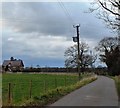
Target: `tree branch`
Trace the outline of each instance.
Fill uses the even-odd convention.
[[[104,4],[99,0],[98,1],[102,7],[111,13],[115,15],[120,16],[120,14],[115,12],[104,6]]]

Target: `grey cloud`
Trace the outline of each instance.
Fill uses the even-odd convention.
[[[44,2],[30,3],[31,2],[26,3],[24,2],[20,3],[6,2],[8,3],[3,3],[3,11],[2,9],[3,17],[3,23],[5,23],[5,25],[3,28],[3,40],[2,45],[3,53],[3,57],[10,56],[21,56],[26,58],[27,59],[35,58],[38,59],[56,59],[58,58],[64,62],[64,53],[65,49],[66,49],[74,44],[77,44],[72,42],[72,37],[77,35],[76,34],[76,30],[77,29],[73,28],[72,24],[61,7],[56,3],[42,3]],[[71,15],[77,25],[79,23],[81,24],[80,31],[80,38],[81,40],[86,42],[93,48],[97,43],[101,39],[106,36],[113,35],[113,34],[109,32],[110,31],[105,28],[105,26],[100,20],[96,19],[94,14],[90,14],[84,13],[84,9],[85,11],[88,7],[83,3],[84,4],[79,3],[64,3],[67,8],[69,6]]]
[[[9,54],[15,56],[19,56],[17,55],[24,56],[30,56],[34,58],[58,58],[58,55],[62,60],[64,57],[64,50],[70,45],[71,45],[72,42],[71,41],[67,41],[65,37],[45,36],[47,37],[43,36],[39,36],[39,37],[37,36],[38,34],[33,38],[34,34],[33,36],[34,33],[29,35],[30,34],[23,34],[19,33],[11,34],[9,31],[8,33],[4,33],[2,45],[3,52],[2,50],[3,55]]]
[[[72,27],[72,23],[68,18],[65,13],[62,9],[58,4],[59,3],[52,3],[36,2],[38,3],[33,2],[29,3],[31,2],[26,3],[22,2],[24,3],[4,3],[3,6],[3,19],[4,17],[7,21],[7,25],[11,26],[13,30],[17,31],[15,32],[26,33],[37,33],[41,34],[45,36],[47,35],[58,36],[65,36],[69,38],[73,35],[74,28]],[[76,22],[81,24],[80,31],[81,37],[84,36],[84,38],[94,38],[99,39],[108,35],[110,35],[113,33],[109,33],[109,30],[107,30],[102,22],[96,18],[95,19],[95,14],[84,13],[84,12],[88,7],[83,3],[84,4],[78,3],[64,3],[66,7],[70,7],[67,9],[71,8],[69,12],[70,12],[72,17]]]
[[[51,35],[55,36],[60,35],[69,35],[70,29],[69,21],[63,21],[65,20],[65,16],[64,13],[60,11],[58,5],[57,7],[57,3],[41,3],[37,2],[39,3],[5,3],[3,6],[3,19],[4,17],[7,21],[7,25],[11,26],[13,29],[17,29],[18,32],[25,33],[29,33],[36,32],[43,33],[45,35]]]

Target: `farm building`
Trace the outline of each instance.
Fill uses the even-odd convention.
[[[24,67],[23,61],[19,59],[20,60],[17,60],[12,57],[11,58],[10,60],[4,60],[2,66],[3,70],[6,71],[22,71]]]

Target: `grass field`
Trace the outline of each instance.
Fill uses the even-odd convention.
[[[9,82],[11,84],[10,93],[10,95],[11,99],[10,104],[15,105],[19,105],[25,102],[25,101],[30,99],[30,97],[31,96],[32,96],[31,98],[37,96],[41,95],[47,91],[51,89],[53,89],[60,86],[66,86],[76,83],[78,80],[78,76],[76,75],[59,75],[51,74],[53,75],[49,74],[3,74],[2,77],[2,95],[3,105],[8,105],[9,98],[7,97],[9,97],[8,88],[9,90],[8,86]],[[82,79],[82,76],[81,77]]]

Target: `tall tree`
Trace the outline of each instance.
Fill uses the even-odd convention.
[[[91,55],[87,52],[89,52],[89,48],[87,44],[85,43],[80,43],[79,47],[80,49],[80,54],[79,61],[78,60],[77,45],[72,46],[65,51],[65,58],[66,56],[65,65],[67,67],[74,67],[74,68],[78,67],[78,61],[80,65],[81,71],[84,71],[84,69],[94,63],[96,59],[96,56],[95,55]]]
[[[106,64],[111,75],[118,75],[119,74],[120,66],[119,68],[120,64],[120,47],[118,43],[120,43],[117,41],[120,41],[118,37],[107,37],[101,40],[96,48],[96,50],[100,52],[100,60]]]
[[[95,0],[91,3],[92,5],[93,6],[89,9],[90,11],[91,12],[92,12],[96,10],[98,10],[97,16],[99,17],[97,18],[104,20],[107,26],[107,27],[112,28],[110,29],[117,31],[115,30],[119,31],[120,29],[120,0]]]

